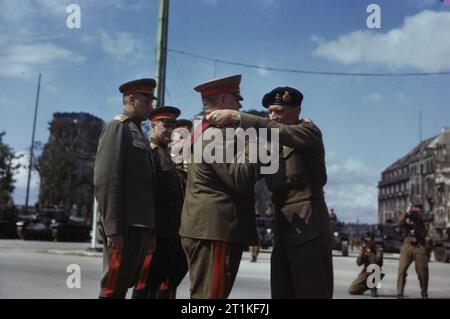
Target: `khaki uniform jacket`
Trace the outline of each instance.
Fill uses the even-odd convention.
[[[100,136],[94,168],[94,188],[101,220],[106,236],[124,233],[124,228],[130,226],[137,226],[154,229],[154,191],[155,187],[154,174],[154,167],[149,142],[143,135],[139,125],[131,120],[127,115],[119,114],[103,130]]]
[[[275,214],[282,213],[286,218],[302,235],[297,238],[289,238],[300,244],[315,238],[325,231],[329,231],[324,226],[329,227],[328,212],[324,211],[312,213],[311,200],[323,201],[324,197],[323,188],[327,180],[325,161],[325,154],[321,132],[318,127],[311,122],[302,121],[294,125],[283,125],[271,120],[247,114],[241,112],[241,127],[246,128],[252,127],[257,128],[278,128],[281,147],[279,169],[275,174],[266,175],[266,182],[273,195],[273,200],[275,207]],[[284,233],[280,230],[274,234],[276,240]],[[275,229],[281,225],[275,219]]]
[[[199,239],[222,241],[248,246],[257,244],[257,239],[254,200],[254,185],[259,176],[259,165],[248,163],[206,163],[203,159],[202,163],[189,163],[186,193],[182,214],[180,236]],[[225,131],[210,126],[207,130],[212,134],[221,132],[225,137]],[[202,146],[203,151],[211,141],[204,139]],[[222,146],[226,149],[225,140]]]

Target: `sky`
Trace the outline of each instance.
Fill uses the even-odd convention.
[[[438,0],[326,0],[171,0],[170,4],[166,93],[165,104],[180,107],[183,118],[190,118],[201,110],[201,99],[192,87],[213,78],[242,73],[241,92],[243,109],[262,109],[261,100],[263,95],[278,86],[293,86],[304,93],[301,116],[311,118],[322,130],[325,145],[328,176],[326,199],[328,206],[334,208],[342,221],[377,222],[377,185],[382,170],[413,148],[420,140],[438,134],[442,128],[450,126],[450,75],[378,77],[322,75],[271,71],[263,68],[353,73],[433,73],[450,71],[450,5]],[[25,154],[30,144],[38,73],[43,75],[35,140],[46,143],[48,139],[48,125],[54,112],[87,112],[109,122],[122,108],[118,87],[121,83],[141,77],[154,77],[159,0],[0,0],[0,131],[6,131],[4,139],[17,153]],[[18,173],[14,198],[17,204],[24,204],[27,171],[22,169]],[[68,28],[66,21],[70,14],[65,9],[72,3],[80,6],[81,28]],[[380,7],[380,28],[369,29],[367,6],[373,3]],[[209,58],[259,66],[250,68],[202,59],[179,53],[180,51]],[[32,180],[31,204],[37,199],[39,178],[34,174]],[[419,113],[423,119],[419,133]]]

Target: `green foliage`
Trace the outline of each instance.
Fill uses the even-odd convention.
[[[50,135],[48,143],[44,146],[43,151],[36,164],[36,168],[40,175],[41,181],[39,199],[41,203],[53,205],[67,205],[76,204],[80,207],[86,206],[90,209],[92,207],[93,193],[93,169],[98,140],[104,122],[95,117],[85,113],[55,113],[49,129]]]
[[[14,163],[14,160],[19,158],[19,156],[16,156],[12,148],[8,145],[3,142],[3,136],[7,133],[3,132],[0,132],[0,203],[6,203],[9,198],[14,190],[14,185],[15,181],[13,177],[15,172],[20,166],[18,163]]]

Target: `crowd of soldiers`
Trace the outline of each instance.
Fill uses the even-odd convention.
[[[205,118],[194,128],[190,121],[177,119],[181,114],[180,108],[165,106],[153,109],[154,93],[157,84],[154,79],[140,79],[122,84],[119,89],[123,96],[123,112],[115,117],[101,132],[94,169],[94,183],[99,212],[99,226],[103,239],[103,273],[99,298],[125,298],[128,289],[134,286],[132,298],[175,298],[177,287],[188,272],[190,280],[190,297],[198,299],[222,299],[228,297],[232,289],[244,249],[251,247],[253,262],[257,255],[257,237],[254,200],[254,186],[257,180],[264,178],[271,192],[274,218],[274,244],[271,257],[271,271],[270,282],[272,298],[333,298],[332,242],[328,209],[325,202],[323,188],[327,181],[324,146],[320,129],[310,120],[299,118],[303,96],[301,92],[291,87],[277,87],[263,96],[262,104],[268,111],[268,119],[241,112],[240,75],[206,81],[193,89],[200,94]],[[262,163],[248,161],[247,148],[245,154],[247,160],[222,163],[206,161],[174,164],[172,150],[177,143],[188,143],[192,149],[199,142],[203,151],[213,141],[211,137],[218,133],[224,133],[227,128],[239,129],[260,128],[277,129],[279,133],[279,168],[275,173],[262,176],[260,172]],[[382,255],[369,239],[358,258],[358,265],[382,264]],[[405,272],[412,260],[418,260],[421,250],[408,246],[400,259],[401,269]],[[140,124],[148,118],[151,122],[151,139],[144,136]],[[359,287],[364,278],[357,278],[349,293],[363,293],[366,289]],[[399,296],[403,295],[404,277],[403,272],[399,279]],[[185,139],[177,130],[188,130],[190,138]],[[228,140],[217,146],[225,151]],[[422,293],[426,297],[426,282]]]

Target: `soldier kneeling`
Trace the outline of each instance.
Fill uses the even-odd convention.
[[[370,264],[375,264],[379,266],[381,271],[383,263],[383,249],[375,245],[374,238],[375,237],[373,233],[369,233],[361,240],[361,250],[356,262],[358,266],[364,265],[362,270],[357,277],[352,283],[348,290],[349,294],[354,295],[362,295],[365,291],[370,290],[372,297],[378,297],[377,288],[369,288],[367,285],[367,281],[368,277],[373,273],[366,270]],[[384,276],[384,274],[381,274],[381,280]]]

